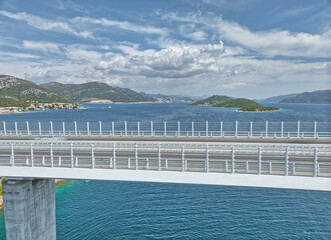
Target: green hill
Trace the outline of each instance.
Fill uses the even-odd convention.
[[[30,104],[26,102],[22,102],[14,98],[7,96],[0,96],[0,107],[28,107],[29,105]]]
[[[3,99],[7,102],[11,102],[10,101],[14,104],[20,104],[18,102],[24,102],[30,101],[44,103],[51,103],[53,102],[68,103],[72,101],[67,98],[54,93],[40,86],[39,86],[32,82],[11,76],[7,75],[0,75],[0,96],[6,96],[12,99]],[[14,100],[18,101],[17,103]]]
[[[56,82],[49,82],[51,83],[42,84],[41,86],[49,90],[54,92],[65,96],[75,101],[80,102],[86,102],[92,99],[96,99],[109,100],[113,102],[155,102],[157,99],[139,93],[127,88],[123,88],[107,85],[109,84],[98,82],[92,82],[81,84],[63,84]]]
[[[192,105],[213,105],[217,103],[222,102],[229,100],[233,99],[232,98],[227,96],[219,95],[214,95],[210,97],[202,100],[197,101],[191,104]]]
[[[310,92],[305,92],[297,95],[293,97],[287,98],[279,102],[284,103],[304,103],[323,104],[331,104],[331,89],[327,90],[322,90]]]
[[[233,99],[226,101],[214,104],[213,106],[216,107],[236,108],[239,108],[239,111],[258,112],[264,111],[279,110],[279,108],[269,107],[265,107],[258,103],[254,101],[247,99],[243,98],[239,98],[237,99]]]

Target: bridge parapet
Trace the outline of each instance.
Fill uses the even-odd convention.
[[[118,122],[104,122],[100,121],[94,122],[58,122],[54,121],[46,122],[7,122],[3,121],[0,128],[0,136],[87,136],[126,136],[141,137],[145,136],[154,137],[203,137],[226,138],[226,137],[237,138],[299,138],[303,139],[308,138],[318,139],[325,138],[331,138],[331,127],[329,122],[271,122],[267,121],[263,122],[241,122],[237,121],[233,122],[179,122],[166,122],[154,121],[130,122],[126,121]]]
[[[233,143],[183,143],[125,142],[91,142],[79,141],[75,142],[61,141],[2,141],[0,148],[0,166],[23,167],[66,168],[89,168],[93,169],[132,170],[165,171],[194,172],[207,172],[239,174],[273,175],[319,177],[331,177],[331,146],[323,144],[318,145],[306,144],[255,144]]]

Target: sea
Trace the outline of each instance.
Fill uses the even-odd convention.
[[[178,184],[129,182],[111,181],[81,181],[75,180],[62,184],[56,188],[56,205],[57,239],[79,240],[84,239],[96,240],[101,239],[331,239],[331,192],[281,189]],[[61,121],[70,122],[101,121],[105,122],[118,121],[148,121],[189,122],[193,121],[228,122],[262,122],[267,120],[271,122],[298,122],[331,122],[331,105],[325,104],[295,104],[263,103],[267,106],[277,107],[282,110],[259,113],[238,112],[234,109],[226,108],[215,108],[207,106],[190,106],[186,103],[144,103],[136,104],[84,105],[87,109],[77,110],[55,110],[35,111],[19,114],[0,115],[0,121],[12,122]],[[0,211],[0,239],[6,239],[3,211]]]

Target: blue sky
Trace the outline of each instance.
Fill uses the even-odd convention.
[[[0,0],[0,73],[12,75],[40,83],[55,81],[66,83],[82,83],[92,81],[100,81],[113,85],[151,93],[175,94],[200,96],[204,95],[221,94],[237,97],[260,98],[283,94],[331,88],[331,0],[279,0],[275,1],[249,0],[203,0],[199,1],[181,0],[160,1],[156,0],[126,0],[100,1],[76,0],[38,1]]]

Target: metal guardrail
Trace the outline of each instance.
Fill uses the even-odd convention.
[[[0,130],[0,136],[94,136],[138,136],[161,137],[236,137],[259,138],[331,138],[331,125],[327,122],[267,122],[269,121],[261,122],[207,122],[156,122],[152,121],[148,122],[129,122],[125,121],[121,122],[63,122],[28,122],[7,122],[3,121]]]
[[[302,145],[298,144],[285,146],[280,144],[264,144],[260,145],[254,144],[206,144],[202,143],[196,144],[169,143],[163,144],[147,143],[111,142],[100,142],[95,144],[90,142],[54,142],[36,141],[32,143],[28,141],[3,141],[0,145],[0,166],[67,168],[119,169],[162,171],[201,172],[237,173],[244,174],[297,176],[318,177],[331,177],[331,145],[319,145],[319,149],[313,145]]]

